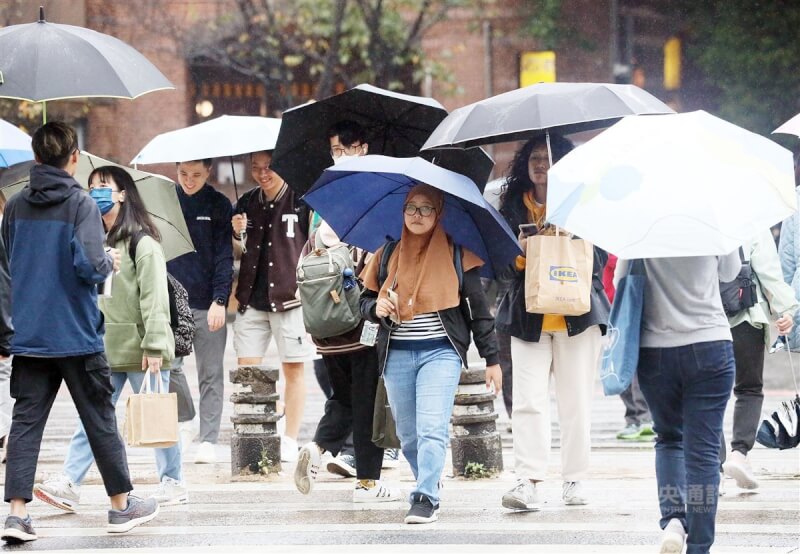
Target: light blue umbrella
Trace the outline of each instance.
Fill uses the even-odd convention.
[[[0,167],[5,168],[18,163],[35,159],[31,146],[31,137],[12,124],[4,120],[0,120]]]
[[[418,183],[424,183],[445,192],[445,205],[442,216],[443,228],[453,241],[469,249],[486,262],[482,269],[482,276],[490,277],[510,264],[521,251],[515,236],[503,218],[483,197],[476,184],[465,176],[443,168],[418,157],[398,158],[376,155],[368,155],[344,162],[327,169],[303,198],[334,229],[343,242],[374,252],[388,240],[400,238],[403,225],[403,204],[409,190]]]

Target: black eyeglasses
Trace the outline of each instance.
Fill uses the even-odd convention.
[[[413,204],[409,203],[404,206],[404,212],[406,215],[413,216],[418,213],[423,217],[427,217],[437,210],[431,206],[417,206]]]
[[[331,149],[330,153],[333,158],[338,158],[344,155],[350,156],[354,156],[362,152],[362,149],[364,145],[359,143],[348,146],[336,146]]]

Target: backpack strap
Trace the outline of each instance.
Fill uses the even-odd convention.
[[[378,283],[379,289],[383,284],[388,276],[388,263],[391,256],[397,245],[398,241],[388,241],[385,245],[381,255],[378,272]],[[462,247],[458,244],[454,244],[453,253],[453,261],[458,280],[459,293],[462,289],[463,281],[463,272]]]
[[[378,272],[378,287],[382,288],[383,284],[388,276],[388,262],[398,243],[398,241],[390,241],[385,244],[381,255]]]

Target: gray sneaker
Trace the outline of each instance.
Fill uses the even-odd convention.
[[[2,539],[10,544],[17,544],[35,540],[38,538],[32,525],[32,521],[29,515],[24,519],[16,516],[9,515],[5,522],[4,530],[2,534]]]
[[[127,508],[121,511],[112,509],[108,511],[108,523],[107,530],[111,533],[124,533],[155,518],[159,512],[159,505],[156,499],[152,497],[144,500],[129,494]]]
[[[35,496],[42,501],[66,511],[71,512],[75,512],[80,502],[80,486],[73,484],[66,475],[61,475],[56,478],[48,480],[40,484],[36,484],[33,491]]]
[[[538,511],[541,507],[539,501],[537,487],[527,479],[518,481],[514,488],[505,493],[502,498],[502,507],[513,510]]]

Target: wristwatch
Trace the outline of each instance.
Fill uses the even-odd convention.
[[[220,297],[221,298],[216,298],[214,299],[214,303],[224,307],[225,305],[225,299]]]

